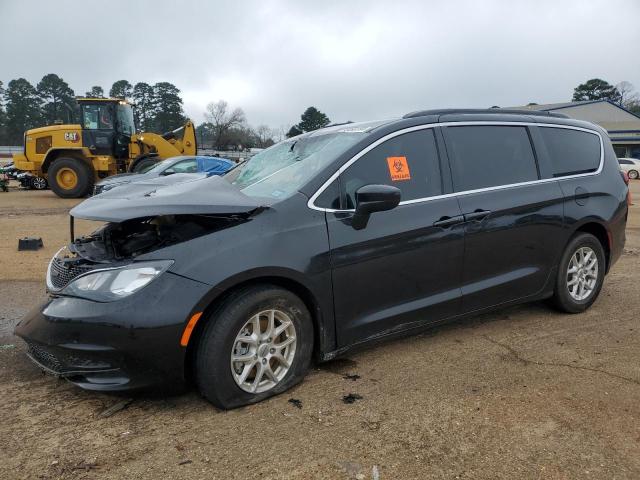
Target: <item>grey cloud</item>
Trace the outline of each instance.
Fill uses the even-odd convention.
[[[305,106],[315,105],[336,121],[386,118],[420,108],[463,106],[517,105],[535,101],[541,103],[570,100],[573,88],[588,78],[600,77],[614,83],[627,79],[640,90],[640,66],[637,61],[640,30],[626,20],[640,18],[640,3],[636,0],[600,1],[401,1],[373,2],[357,1],[291,2],[123,1],[49,0],[18,1],[0,0],[0,80],[5,81],[22,76],[35,83],[46,73],[59,73],[80,95],[96,83],[108,89],[113,81],[124,78],[134,82],[170,81],[182,89],[187,113],[198,122],[207,103],[223,98],[245,110],[250,123],[276,126],[295,123]]]

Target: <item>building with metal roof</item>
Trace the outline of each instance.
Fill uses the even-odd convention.
[[[561,103],[528,105],[508,108],[513,108],[561,113],[571,118],[587,121],[598,124],[607,130],[618,157],[636,158],[640,160],[640,117],[622,107],[608,100],[592,100]]]

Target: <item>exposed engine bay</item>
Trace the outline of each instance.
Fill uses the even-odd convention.
[[[138,219],[133,219],[118,223],[108,223],[91,234],[74,240],[68,248],[71,253],[84,260],[95,263],[110,263],[134,258],[139,255],[171,245],[179,243],[235,225],[247,220],[247,215],[216,216],[204,215],[169,215]]]
[[[47,278],[47,284],[50,291],[59,291],[77,277],[96,269],[127,264],[139,255],[233,226],[248,220],[250,214],[238,215],[171,215],[133,219],[118,223],[108,223],[89,235],[78,238],[57,253],[50,263]]]

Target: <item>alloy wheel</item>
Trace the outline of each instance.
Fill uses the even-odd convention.
[[[582,301],[588,298],[592,293],[596,286],[598,278],[598,261],[597,256],[593,249],[589,247],[579,247],[572,256],[567,269],[566,282],[568,291],[571,297],[577,301]]]
[[[292,365],[295,356],[297,343],[295,327],[293,321],[285,312],[275,309],[269,309],[253,315],[243,326],[236,337],[232,348],[230,361],[232,374],[237,385],[243,390],[250,393],[261,393],[272,389],[284,378]]]

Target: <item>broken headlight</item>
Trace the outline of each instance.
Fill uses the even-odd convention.
[[[102,302],[114,301],[128,296],[143,288],[165,271],[174,263],[171,259],[162,261],[132,263],[124,267],[96,270],[78,277],[66,286],[60,293],[66,295],[81,297]]]

